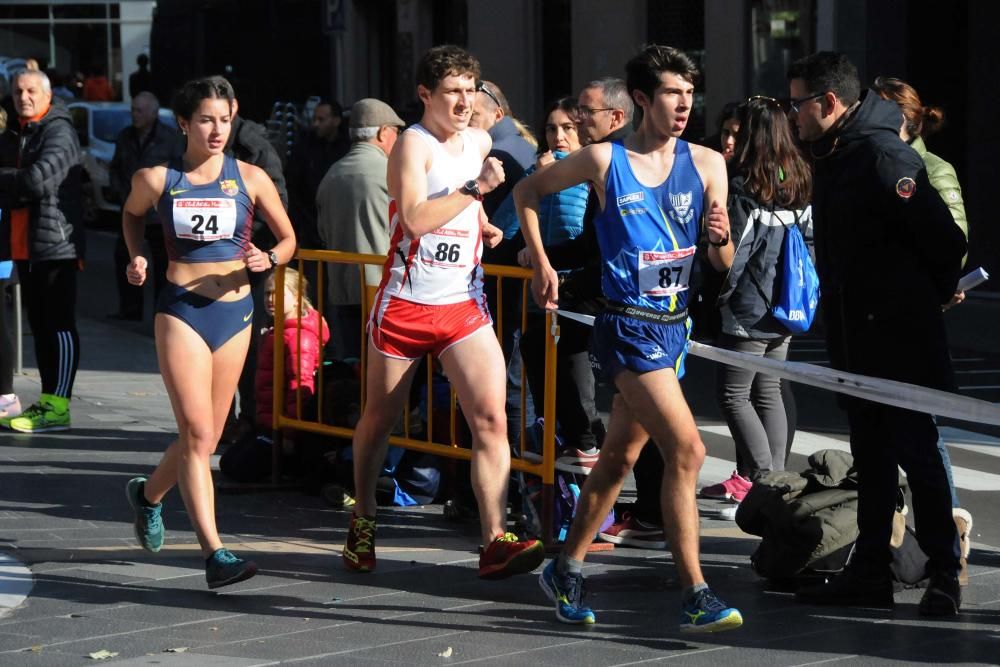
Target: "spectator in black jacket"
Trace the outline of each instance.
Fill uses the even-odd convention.
[[[155,95],[147,91],[138,93],[132,98],[131,107],[132,124],[121,131],[116,139],[115,152],[109,167],[109,188],[118,202],[126,201],[131,190],[132,175],[139,169],[167,162],[170,158],[183,152],[184,145],[178,132],[159,121],[159,103]],[[119,298],[119,311],[108,316],[114,319],[139,321],[143,319],[144,309],[143,288],[129,284],[125,274],[130,258],[120,229],[114,252],[115,275]],[[158,296],[166,280],[167,259],[162,226],[151,208],[146,217],[145,237],[149,246],[153,277],[154,295]]]
[[[789,71],[792,118],[815,163],[813,203],[817,268],[821,283],[827,345],[832,365],[837,369],[941,389],[953,389],[954,383],[941,307],[954,295],[967,242],[940,196],[930,184],[922,158],[898,137],[902,116],[898,106],[869,91],[861,96],[857,70],[844,55],[822,51],[794,63]],[[893,606],[893,591],[889,569],[892,520],[897,501],[897,465],[904,469],[913,495],[917,539],[928,560],[929,585],[918,607],[921,615],[957,615],[961,599],[959,584],[960,554],[946,471],[937,447],[938,432],[933,416],[853,398],[842,400],[850,425],[851,449],[859,475],[858,541],[848,570],[824,584],[799,590],[800,599],[807,602],[853,606]]]
[[[70,113],[60,100],[53,102],[50,81],[43,72],[23,70],[12,77],[13,96],[20,126],[20,134],[13,167],[0,169],[0,208],[11,208],[10,242],[11,251],[23,289],[27,314],[32,331],[41,384],[41,397],[18,417],[0,419],[0,424],[27,433],[69,429],[70,425],[70,400],[79,358],[79,340],[75,320],[77,271],[82,267],[83,245],[80,146]]]
[[[294,147],[287,164],[287,174],[289,209],[300,248],[320,249],[324,247],[318,231],[316,199],[320,183],[331,166],[347,154],[352,146],[346,132],[342,131],[343,122],[341,105],[335,101],[322,100],[315,108],[310,131],[302,135]]]
[[[238,115],[238,101],[234,99],[231,132],[224,151],[245,162],[259,167],[265,171],[274,183],[284,207],[288,210],[288,194],[280,157],[268,139],[265,127]],[[259,333],[266,325],[268,318],[266,311],[265,274],[251,273],[251,285],[254,301],[254,321],[253,334],[243,371],[238,384],[240,401],[239,406],[239,422],[229,421],[222,440],[235,441],[253,432],[256,412],[254,384]],[[265,253],[274,248],[275,240],[264,218],[255,214],[251,242]]]

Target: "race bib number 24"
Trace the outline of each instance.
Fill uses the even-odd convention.
[[[638,255],[638,266],[639,290],[642,295],[655,296],[669,296],[688,289],[696,248],[692,247],[669,251],[647,251],[639,250]]]
[[[173,221],[177,238],[205,241],[211,241],[232,238],[235,232],[237,212],[236,201],[232,199],[214,198],[204,199],[178,199],[173,202]]]

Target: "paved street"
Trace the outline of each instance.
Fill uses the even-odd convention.
[[[1000,649],[1000,442],[991,431],[953,423],[946,432],[962,501],[975,517],[974,542],[962,616],[929,622],[915,613],[921,591],[899,593],[895,612],[825,609],[796,604],[788,592],[769,591],[748,565],[757,540],[717,517],[723,503],[701,500],[703,565],[714,588],[745,614],[742,630],[706,637],[683,636],[677,631],[678,591],[667,553],[625,548],[594,554],[587,563],[588,594],[600,622],[588,630],[559,624],[531,575],[496,583],[476,579],[477,526],[444,522],[439,505],[380,513],[378,571],[368,575],[348,574],[338,562],[348,516],[296,491],[217,496],[218,521],[226,544],[239,554],[255,558],[263,570],[256,578],[217,593],[206,591],[203,564],[177,493],[166,501],[167,546],[157,555],[136,547],[123,490],[129,477],[150,471],[172,437],[174,426],[147,327],[111,325],[102,318],[116,303],[107,262],[91,260],[81,291],[82,362],[73,403],[73,431],[48,435],[0,434],[0,665],[94,665],[89,655],[102,650],[117,654],[106,662],[118,665],[265,665],[283,663],[326,665],[448,665],[475,662],[505,665],[616,665],[682,660],[686,664],[996,664]],[[732,440],[713,403],[714,371],[709,362],[692,358],[686,387],[710,454],[701,478],[707,484],[727,477],[734,467]],[[809,453],[827,447],[846,448],[843,422],[829,394],[797,387],[801,428],[788,468],[801,470]],[[1000,355],[975,342],[984,326],[971,321],[956,354],[965,392],[996,401]],[[27,374],[14,380],[21,399],[33,400],[39,389],[26,338]],[[822,348],[808,338],[796,344],[793,358],[822,363]],[[111,248],[107,235],[92,233],[92,258]]]

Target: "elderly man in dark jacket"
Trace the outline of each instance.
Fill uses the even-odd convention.
[[[921,157],[897,136],[903,118],[897,106],[870,93],[861,96],[857,71],[844,55],[824,51],[795,62],[789,71],[792,117],[815,165],[814,194],[815,252],[821,282],[828,351],[834,368],[941,389],[953,389],[953,379],[941,309],[954,293],[967,243],[942,199],[930,184]],[[938,430],[931,415],[856,399],[845,399],[852,451],[859,474],[858,540],[850,568],[827,583],[799,591],[800,600],[813,603],[892,607],[893,591],[889,575],[891,522],[897,501],[897,466],[904,468],[912,491],[918,543],[928,558],[929,585],[918,607],[921,615],[956,615],[960,605],[959,546],[944,463],[937,449]]]
[[[23,70],[14,75],[12,83],[15,107],[20,127],[13,167],[0,169],[0,207],[11,208],[10,238],[12,258],[17,261],[18,274],[23,288],[27,314],[32,331],[41,383],[41,397],[18,417],[0,420],[0,424],[28,433],[69,429],[70,425],[69,405],[79,358],[79,341],[75,321],[77,271],[82,263],[83,240],[80,147],[71,116],[61,101],[53,101],[50,82],[44,72]]]
[[[139,169],[164,163],[184,152],[184,144],[178,131],[158,121],[159,103],[155,95],[147,91],[134,96],[131,103],[132,124],[121,131],[116,139],[115,151],[109,169],[109,185],[113,194],[119,202],[124,202],[130,193],[132,176]],[[144,311],[143,288],[129,284],[126,277],[126,268],[131,260],[120,230],[115,249],[115,275],[119,298],[119,311],[109,316],[115,319],[132,320],[142,320]],[[153,209],[147,212],[145,234],[151,252],[154,281],[154,294],[158,295],[166,280],[167,257],[163,237],[163,229]]]

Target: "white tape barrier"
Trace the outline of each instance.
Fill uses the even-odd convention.
[[[870,377],[800,362],[777,361],[744,353],[726,350],[691,341],[688,353],[700,357],[852,396],[919,412],[983,424],[1000,425],[1000,404],[892,380]],[[559,309],[558,315],[593,326],[595,317]]]

